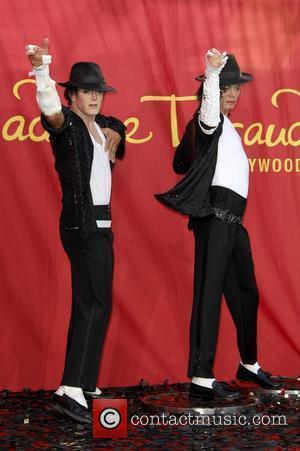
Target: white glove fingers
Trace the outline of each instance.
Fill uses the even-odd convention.
[[[35,52],[37,48],[37,46],[36,45],[32,45],[30,44],[25,46],[25,50],[27,55],[33,55]]]

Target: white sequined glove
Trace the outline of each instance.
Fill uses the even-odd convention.
[[[207,60],[207,56],[212,56],[214,53],[209,50],[206,55],[206,63],[205,80],[203,86],[203,92],[200,111],[198,119],[199,121],[199,125],[203,132],[207,134],[212,134],[218,126],[220,119],[220,98],[219,75],[227,61],[228,57],[226,55],[226,51],[222,53],[221,57],[223,61],[221,66],[217,67],[212,66]],[[204,128],[201,124],[201,122],[210,128]]]
[[[36,81],[37,91],[36,96],[37,102],[43,114],[47,116],[51,116],[59,113],[62,109],[60,99],[57,92],[56,88],[56,84],[54,80],[52,80],[49,74],[49,65],[52,59],[50,55],[42,55],[42,65],[33,67],[33,71],[29,73],[29,76],[35,75]],[[27,56],[33,53],[34,45],[27,45],[25,48]]]

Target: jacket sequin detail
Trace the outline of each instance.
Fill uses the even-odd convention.
[[[90,180],[93,157],[93,144],[89,134],[88,130],[83,121],[78,115],[69,109],[63,106],[62,111],[66,120],[60,129],[52,128],[42,114],[41,121],[44,128],[50,135],[50,141],[55,159],[55,168],[58,174],[62,191],[62,209],[60,217],[60,228],[65,229],[74,230],[78,229],[82,238],[86,238],[96,231],[97,227],[94,215],[92,196],[90,188]],[[103,128],[111,128],[120,134],[122,139],[117,150],[117,158],[122,158],[124,154],[125,144],[125,126],[121,121],[113,117],[108,117],[98,114],[95,119],[98,125]]]
[[[196,111],[192,119],[187,125],[184,135],[175,153],[173,164],[174,171],[180,174],[185,174],[185,177],[171,189],[164,193],[156,194],[154,197],[168,207],[192,218],[200,218],[212,214],[209,191],[215,170],[217,160],[218,142],[222,132],[224,117],[220,114],[220,123],[212,135],[206,135],[200,128],[198,122],[198,111]]]

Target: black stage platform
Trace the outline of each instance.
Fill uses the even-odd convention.
[[[120,439],[92,439],[92,427],[79,424],[61,415],[50,406],[51,392],[42,390],[33,392],[27,389],[17,393],[12,393],[4,390],[0,392],[0,449],[32,450],[37,449],[62,450],[67,449],[86,449],[90,450],[103,449],[144,449],[217,450],[265,449],[285,450],[300,449],[299,411],[300,407],[300,379],[292,378],[282,378],[287,390],[270,393],[259,389],[251,384],[238,384],[243,394],[241,402],[227,403],[197,402],[188,400],[188,384],[173,384],[169,386],[167,382],[158,386],[148,386],[143,380],[140,386],[121,388],[104,389],[105,398],[128,398],[128,437]],[[131,424],[132,417],[136,419],[138,414],[142,423],[149,421],[148,425]],[[157,424],[158,419],[162,424]]]

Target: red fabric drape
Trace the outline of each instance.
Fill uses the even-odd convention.
[[[243,71],[254,73],[255,80],[244,87],[238,106],[231,117],[239,129],[252,169],[249,202],[244,223],[250,232],[260,295],[259,324],[259,355],[261,364],[275,373],[293,375],[299,371],[299,271],[300,228],[299,85],[300,74],[299,0],[206,0],[66,0],[62,1],[0,0],[1,67],[0,164],[1,204],[1,282],[0,388],[20,389],[25,386],[51,388],[59,384],[63,363],[65,342],[70,306],[70,276],[68,262],[59,242],[58,221],[60,206],[60,189],[49,144],[37,120],[39,113],[34,99],[35,86],[27,81],[30,68],[24,53],[24,44],[41,42],[43,37],[49,37],[53,63],[51,67],[52,77],[59,82],[67,80],[71,63],[82,60],[99,62],[108,83],[118,88],[118,93],[106,95],[103,113],[117,116],[128,124],[127,156],[114,170],[113,193],[113,225],[115,236],[114,308],[104,351],[99,380],[101,385],[137,384],[141,378],[157,383],[167,378],[171,381],[186,381],[189,322],[192,298],[193,238],[186,228],[186,219],[168,210],[154,200],[153,194],[164,190],[179,180],[171,168],[174,147],[196,105],[192,98],[199,84],[193,78],[204,70],[204,53],[212,46],[235,54]],[[232,321],[224,307],[215,368],[217,377],[233,378],[239,360]]]

